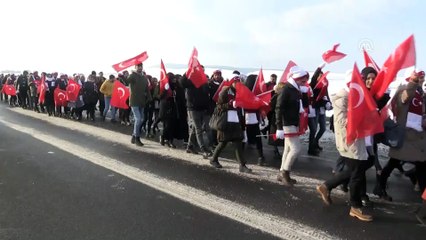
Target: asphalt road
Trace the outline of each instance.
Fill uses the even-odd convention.
[[[287,188],[275,182],[279,162],[272,159],[270,148],[266,147],[269,168],[251,165],[256,162],[255,149],[247,149],[246,155],[254,174],[239,174],[236,161],[221,158],[225,169],[215,170],[200,156],[185,154],[182,149],[166,149],[155,142],[144,140],[146,146],[139,148],[129,143],[131,128],[106,122],[85,122],[81,123],[34,113],[28,110],[10,109],[4,103],[0,103],[0,239],[272,239],[276,238],[293,239],[423,239],[426,229],[418,225],[412,212],[419,204],[419,194],[413,191],[408,179],[395,175],[391,177],[389,193],[396,199],[391,204],[372,197],[375,206],[369,210],[375,215],[375,221],[371,223],[360,222],[348,216],[349,209],[346,195],[339,191],[333,192],[334,206],[325,207],[315,191],[315,185],[330,177],[330,170],[337,155],[331,142],[320,158],[300,157],[294,167],[296,178],[299,182],[294,188]],[[374,183],[374,173],[370,170],[368,190]],[[224,156],[232,159],[229,149]]]

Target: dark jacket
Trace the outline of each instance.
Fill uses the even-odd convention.
[[[196,88],[190,80],[184,74],[179,80],[180,83],[182,87],[186,89],[186,102],[187,110],[190,111],[203,111],[208,110],[210,105],[209,104],[210,99],[209,92],[209,88],[207,83],[198,88]]]
[[[299,90],[289,83],[286,83],[282,90],[277,97],[277,102],[275,110],[276,114],[276,121],[277,129],[282,130],[284,126],[299,126],[300,102],[302,96]]]
[[[212,114],[214,110],[215,106],[216,108],[216,103],[213,99],[214,96],[219,88],[220,84],[220,83],[213,80],[212,80],[208,82],[209,94],[209,113]]]
[[[327,101],[323,99],[318,99],[318,101],[317,102],[317,98],[321,91],[321,89],[315,89],[315,87],[317,84],[319,79],[318,79],[320,74],[322,74],[322,72],[321,68],[317,68],[312,77],[310,82],[310,86],[313,92],[312,103],[312,107],[315,108],[325,107],[327,102],[330,102],[330,99],[328,95],[328,90],[327,93],[324,95],[328,97],[328,101]]]
[[[98,100],[98,98],[97,87],[95,83],[90,81],[86,81],[82,86],[82,90],[83,100],[85,104],[96,104]]]
[[[217,139],[219,142],[236,141],[242,141],[244,137],[243,132],[244,122],[242,114],[242,110],[240,108],[234,109],[231,102],[235,99],[235,89],[230,87],[224,87],[219,94],[217,106],[221,111],[235,110],[237,111],[240,123],[227,122],[226,129],[225,131],[217,131]]]
[[[130,98],[129,103],[132,108],[132,106],[139,107],[145,107],[147,103],[147,102],[151,101],[151,94],[148,87],[148,81],[146,77],[142,74],[140,74],[136,72],[132,72],[128,78],[123,80],[128,83],[130,87]]]

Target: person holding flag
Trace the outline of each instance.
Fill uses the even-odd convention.
[[[291,178],[290,177],[290,172],[293,164],[301,150],[301,145],[299,137],[300,117],[300,113],[304,112],[302,100],[302,92],[300,87],[306,85],[309,78],[308,72],[298,66],[290,68],[288,79],[282,90],[278,95],[275,111],[276,115],[276,123],[277,127],[276,136],[279,139],[285,139],[284,151],[282,157],[282,161],[277,180],[281,182],[286,186],[293,186],[297,181]]]
[[[240,164],[239,171],[245,173],[250,173],[253,171],[251,169],[247,168],[245,159],[243,155],[243,151],[242,142],[244,138],[243,132],[245,127],[241,108],[237,106],[236,96],[237,94],[237,84],[242,84],[239,76],[235,76],[230,80],[231,85],[222,88],[218,98],[217,107],[222,111],[227,111],[226,130],[222,131],[218,130],[217,133],[217,137],[219,144],[215,149],[210,163],[213,167],[218,168],[222,168],[222,166],[218,160],[220,154],[224,149],[229,142],[233,143],[236,159]]]
[[[108,80],[104,81],[100,87],[100,92],[103,94],[104,98],[104,110],[102,114],[102,120],[105,120],[105,118],[110,108],[111,108],[111,123],[115,123],[117,122],[115,118],[116,116],[116,108],[110,104],[114,86],[115,78],[115,76],[114,75],[110,75]]]

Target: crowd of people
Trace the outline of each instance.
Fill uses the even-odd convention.
[[[366,181],[366,171],[374,165],[376,172],[376,186],[373,193],[386,201],[393,201],[387,192],[387,181],[392,171],[396,168],[405,172],[420,193],[426,188],[426,134],[425,107],[426,99],[423,87],[425,75],[423,71],[414,71],[407,79],[407,84],[402,85],[392,98],[388,93],[375,101],[379,112],[391,101],[396,122],[405,126],[404,147],[397,149],[390,148],[389,160],[383,168],[379,161],[378,145],[381,141],[380,135],[357,139],[354,143],[348,144],[346,140],[346,131],[348,116],[348,100],[349,88],[343,89],[331,97],[317,86],[323,75],[324,64],[318,67],[311,78],[308,72],[297,66],[291,68],[286,81],[277,83],[277,76],[273,73],[266,85],[266,91],[272,95],[267,113],[262,109],[243,109],[236,104],[237,84],[242,83],[252,90],[257,83],[258,75],[245,76],[236,71],[231,79],[223,79],[221,71],[217,69],[203,86],[197,88],[186,75],[167,73],[168,83],[162,90],[158,79],[145,73],[142,64],[138,64],[133,72],[125,71],[116,75],[110,75],[107,80],[101,72],[93,72],[86,77],[82,74],[68,75],[55,73],[42,73],[25,71],[19,76],[12,74],[0,75],[0,87],[13,84],[17,94],[9,96],[2,92],[1,101],[7,101],[12,108],[16,106],[57,117],[62,117],[82,121],[84,112],[87,120],[95,121],[95,114],[98,109],[101,121],[105,121],[108,115],[112,124],[134,125],[130,143],[143,147],[141,137],[152,138],[159,134],[160,144],[167,147],[176,148],[173,140],[184,140],[187,154],[201,154],[204,159],[208,159],[213,167],[220,168],[219,156],[229,142],[233,145],[240,172],[251,173],[251,169],[247,167],[243,152],[246,145],[251,144],[256,145],[258,165],[266,165],[263,149],[262,136],[268,136],[268,143],[273,146],[275,158],[281,158],[281,166],[276,180],[289,188],[298,183],[291,175],[292,167],[301,150],[302,117],[305,112],[309,135],[308,155],[319,156],[323,148],[318,144],[326,129],[326,111],[333,110],[334,114],[330,123],[335,133],[336,146],[340,156],[333,171],[333,176],[316,188],[325,204],[332,204],[331,191],[340,185],[344,191],[349,192],[350,206],[349,215],[364,221],[373,221],[373,216],[364,210],[372,204],[367,194]],[[70,100],[66,106],[55,106],[54,92],[56,88],[66,90],[70,78],[82,87],[75,102]],[[127,101],[128,109],[117,109],[110,104],[115,80],[119,81],[130,89],[130,97]],[[227,113],[226,130],[214,130],[209,127],[210,119],[216,108]],[[367,89],[370,89],[378,73],[372,67],[366,67],[360,73]],[[424,224],[426,215],[424,206],[417,212],[417,218]],[[45,96],[44,102],[39,102],[42,86],[44,82]],[[406,171],[402,168],[403,164],[412,166],[412,170]],[[284,147],[282,155],[278,147]],[[222,87],[224,81],[229,83]]]

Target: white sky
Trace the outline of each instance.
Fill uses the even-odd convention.
[[[68,73],[81,72],[87,74],[92,70],[108,72],[113,72],[112,65],[146,51],[150,57],[146,62],[145,66],[159,65],[161,57],[167,67],[168,63],[187,63],[194,45],[198,49],[200,62],[205,65],[221,65],[270,69],[283,69],[290,59],[311,71],[322,62],[321,54],[336,43],[342,43],[339,50],[349,55],[344,60],[331,64],[327,70],[342,72],[352,67],[355,60],[361,68],[363,61],[359,46],[367,43],[371,48],[371,54],[380,66],[396,46],[411,34],[416,34],[417,61],[419,68],[426,68],[425,50],[426,30],[424,23],[426,4],[419,0],[374,0],[314,0],[296,1],[274,0],[182,0],[178,1],[156,0],[107,0],[103,1],[93,0],[54,1],[50,0],[1,0],[0,5],[1,40],[0,45],[0,70],[25,70],[55,71]]]

